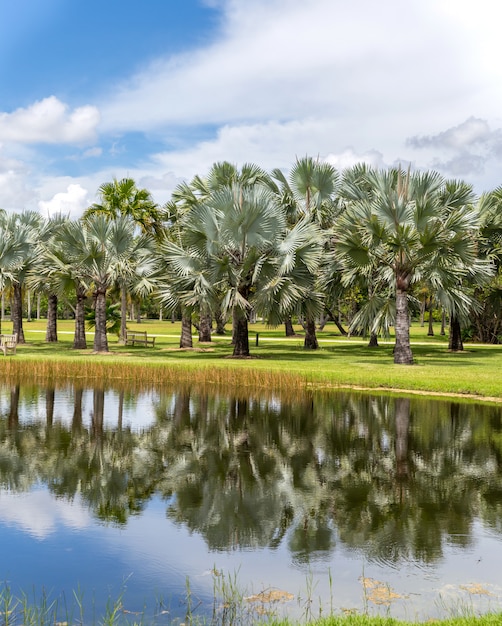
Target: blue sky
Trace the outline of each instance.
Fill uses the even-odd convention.
[[[267,169],[290,167],[297,156],[316,155],[341,169],[361,160],[382,168],[399,163],[421,168],[436,168],[449,178],[461,178],[473,184],[478,193],[502,185],[502,42],[498,30],[502,15],[502,6],[492,0],[415,0],[403,4],[402,0],[308,0],[114,0],[0,0],[0,207],[10,210],[35,209],[47,214],[62,211],[77,217],[94,199],[100,183],[131,175],[139,185],[150,189],[158,203],[166,202],[177,183],[197,173],[203,175],[215,161],[255,162]]]

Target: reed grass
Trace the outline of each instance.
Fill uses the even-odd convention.
[[[258,615],[245,607],[245,600],[240,589],[235,586],[235,581],[230,578],[215,588],[215,609],[211,617],[206,618],[195,613],[194,600],[188,579],[186,593],[186,612],[184,620],[166,618],[167,610],[160,610],[158,615],[148,617],[145,613],[130,614],[124,610],[121,596],[114,600],[109,599],[103,614],[86,615],[79,592],[74,594],[75,606],[69,606],[66,602],[52,599],[44,592],[40,598],[29,599],[27,595],[15,596],[7,585],[0,588],[0,626],[44,626],[51,624],[70,626],[77,625],[124,626],[141,625],[145,626],[189,624],[193,626],[201,626],[209,624],[213,626],[227,626],[234,623],[243,626],[297,626],[305,622],[312,626],[415,626],[433,623],[437,626],[500,626],[502,622],[502,613],[495,613],[478,616],[472,614],[424,622],[401,620],[389,617],[373,616],[365,614],[335,615],[316,618],[310,616],[300,621],[283,618],[278,619],[268,612],[263,615]]]

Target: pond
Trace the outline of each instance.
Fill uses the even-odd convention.
[[[203,617],[231,610],[284,613],[296,618],[355,611],[421,620],[458,613],[502,610],[502,410],[500,406],[344,392],[278,395],[272,392],[243,395],[185,387],[137,392],[117,389],[45,388],[15,384],[0,389],[0,589],[38,603],[53,602],[62,618],[80,614],[102,616],[112,605],[138,621],[141,614],[162,624],[182,621],[186,613]]]

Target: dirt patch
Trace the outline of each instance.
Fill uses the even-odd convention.
[[[214,352],[214,348],[205,348],[194,347],[190,348],[169,348],[163,349],[163,351],[170,352],[194,352],[199,353]]]

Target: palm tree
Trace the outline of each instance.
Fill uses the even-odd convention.
[[[122,216],[128,217],[140,228],[143,233],[148,233],[157,236],[161,236],[163,232],[163,214],[147,189],[138,189],[134,180],[130,178],[124,178],[120,180],[114,179],[101,185],[98,191],[101,201],[92,205],[85,211],[84,218],[96,214],[101,214],[112,220]]]
[[[305,157],[296,160],[288,178],[278,169],[273,170],[268,184],[277,197],[286,212],[290,226],[306,219],[324,228],[331,226],[337,212],[337,205],[335,197],[338,181],[338,174],[331,164],[309,157]],[[319,290],[315,288],[317,276],[311,275],[311,288],[306,299],[297,301],[296,307],[300,317],[304,319],[305,338],[304,347],[310,349],[318,349],[315,321],[317,316],[322,310],[322,295]]]
[[[479,242],[480,254],[484,257],[491,260],[495,270],[494,275],[487,284],[481,284],[477,281],[473,283],[473,296],[478,306],[472,312],[467,325],[474,340],[489,343],[502,343],[502,186],[494,190],[481,196],[478,204],[481,220]]]
[[[40,214],[32,211],[27,211],[20,213],[3,213],[0,217],[0,226],[6,234],[5,250],[11,249],[11,253],[15,251],[16,263],[10,262],[8,269],[8,281],[12,288],[11,318],[13,325],[13,333],[17,334],[18,343],[25,343],[23,326],[22,305],[23,288],[27,277],[37,261],[40,243],[44,241],[49,234],[47,223]],[[7,274],[4,271],[4,279]]]
[[[235,184],[231,187],[224,187],[211,194],[205,202],[197,204],[182,217],[179,243],[169,242],[162,243],[161,252],[171,276],[160,291],[163,298],[170,301],[176,298],[188,306],[196,306],[204,302],[211,304],[217,295],[223,294],[222,306],[224,311],[232,313],[234,322],[234,357],[249,357],[248,314],[254,304],[263,311],[274,302],[276,310],[287,311],[303,289],[291,277],[293,270],[299,268],[298,257],[303,253],[302,271],[312,268],[320,259],[320,248],[312,243],[313,234],[318,235],[317,229],[304,223],[288,234],[285,212],[270,191],[261,185],[252,186]]]
[[[154,286],[149,280],[153,272],[150,239],[148,235],[135,236],[134,225],[127,217],[120,217],[112,221],[99,214],[91,214],[80,223],[73,222],[68,224],[64,231],[63,239],[67,258],[72,265],[79,281],[92,287],[95,312],[95,325],[94,352],[108,351],[106,327],[106,297],[109,288],[118,282],[127,287],[127,280],[136,277],[137,281],[135,287],[136,291],[149,290]]]
[[[448,184],[437,172],[413,173],[392,169],[385,171],[368,171],[364,184],[371,186],[372,194],[367,194],[364,188],[358,196],[357,184],[352,189],[353,193],[346,210],[336,226],[337,249],[345,265],[345,278],[349,283],[355,274],[363,272],[390,288],[395,298],[395,336],[394,363],[410,365],[413,361],[409,332],[410,320],[408,302],[411,285],[424,278],[448,302],[451,310],[460,310],[467,305],[467,297],[462,287],[462,279],[474,273],[481,275],[491,272],[489,266],[478,259],[475,235],[478,224],[478,214],[472,207],[473,194],[460,184]]]
[[[7,284],[13,284],[15,280],[16,269],[21,264],[24,257],[29,251],[28,234],[25,228],[13,228],[11,221],[7,219],[7,215],[5,211],[0,211],[0,290],[3,299],[5,289]],[[1,320],[0,318],[0,333],[1,331]]]
[[[246,163],[240,169],[235,165],[223,160],[223,162],[215,162],[205,177],[197,175],[188,183],[184,182],[177,186],[172,195],[171,201],[167,203],[165,210],[171,224],[167,237],[179,244],[180,234],[184,216],[196,207],[210,200],[212,195],[235,185],[245,188],[268,183],[269,179],[268,174],[256,164]],[[217,294],[213,289],[214,300],[211,307],[205,298],[200,298],[195,305],[198,309],[202,326],[200,336],[202,341],[210,340],[210,326],[212,315],[221,310],[221,301],[224,293]],[[188,327],[191,323],[192,310],[184,308],[182,314],[182,327],[185,331],[180,340],[180,347],[191,347],[191,334]],[[176,298],[173,303],[177,302]]]
[[[75,315],[75,325],[73,349],[87,349],[85,326],[85,304],[89,286],[84,280],[80,265],[75,260],[76,245],[81,243],[82,231],[82,226],[80,222],[65,220],[57,230],[57,238],[52,240],[50,246],[45,246],[38,260],[36,270],[30,277],[30,285],[35,285],[39,290],[41,285],[50,285],[52,294],[58,297],[68,297],[74,294],[76,304],[73,308]]]

